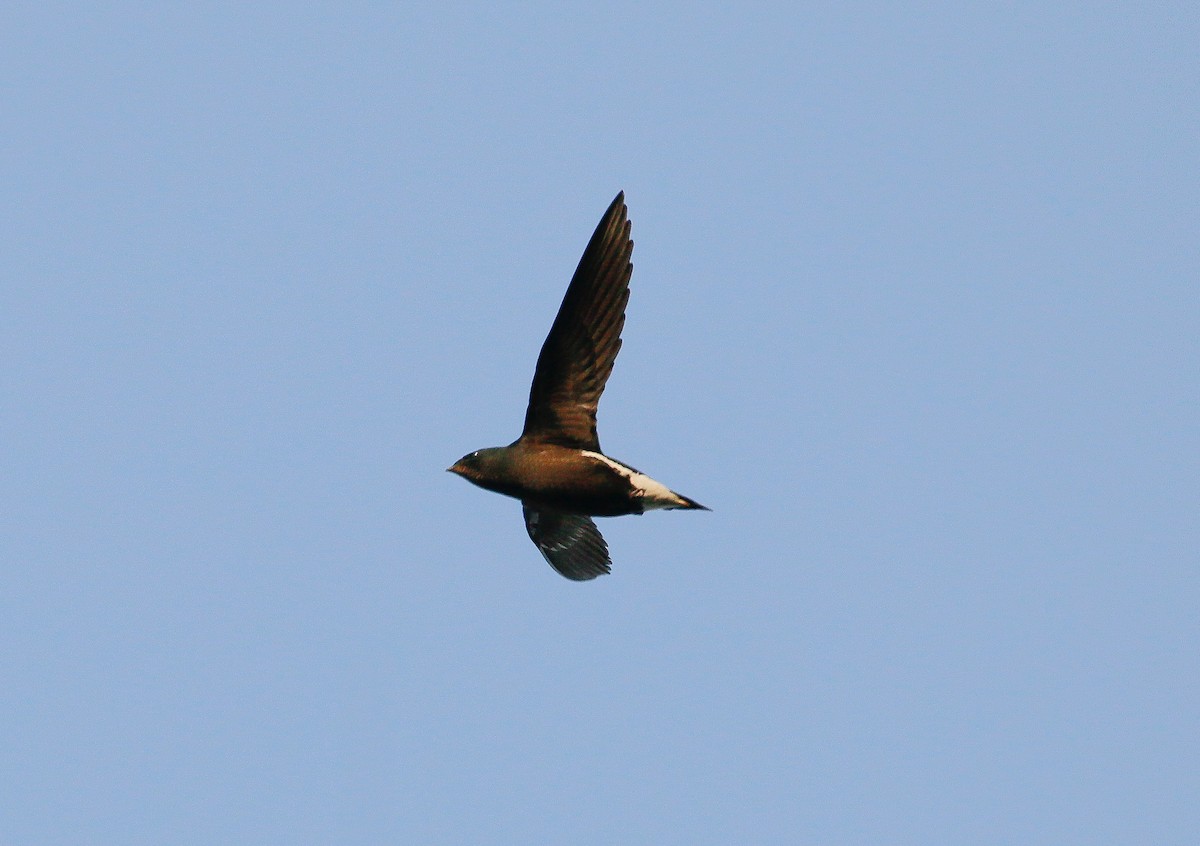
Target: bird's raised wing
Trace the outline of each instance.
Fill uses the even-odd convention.
[[[523,503],[523,513],[528,534],[549,564],[564,577],[577,581],[585,581],[610,572],[611,564],[606,543],[595,524],[589,517],[553,511]]]
[[[623,192],[617,195],[596,229],[580,261],[540,353],[534,375],[522,438],[528,441],[551,443],[569,447],[600,451],[596,427],[597,406],[619,350],[632,269],[631,258],[633,245]]]

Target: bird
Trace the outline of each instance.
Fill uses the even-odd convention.
[[[607,544],[591,517],[613,517],[660,509],[711,510],[629,466],[602,453],[597,432],[597,406],[619,351],[632,271],[631,227],[623,190],[612,201],[587,244],[537,359],[521,436],[508,446],[480,449],[463,456],[447,470],[482,488],[521,500],[526,531],[549,565],[568,580],[587,581],[612,571]]]

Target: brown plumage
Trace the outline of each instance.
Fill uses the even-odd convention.
[[[632,269],[631,259],[633,247],[623,191],[611,203],[584,252],[539,355],[530,394],[522,440],[532,443],[545,443],[599,452],[596,417],[598,403],[619,351]]]
[[[522,437],[509,446],[474,451],[448,469],[479,486],[520,499],[529,536],[555,570],[571,580],[588,580],[611,571],[607,545],[591,517],[641,513],[648,509],[708,509],[600,452],[596,421],[598,403],[620,347],[632,268],[630,228],[623,192],[613,200],[586,247],[537,360]]]

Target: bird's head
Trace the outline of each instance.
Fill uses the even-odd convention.
[[[498,466],[501,460],[502,448],[488,448],[475,451],[461,458],[451,466],[447,470],[468,480],[477,483],[489,477]]]

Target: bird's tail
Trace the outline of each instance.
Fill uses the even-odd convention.
[[[686,510],[700,510],[711,511],[711,509],[687,497],[672,491],[672,493],[679,500],[679,504],[671,506],[671,509]]]

